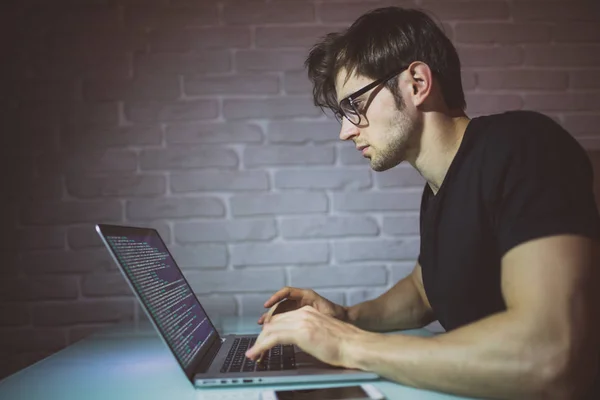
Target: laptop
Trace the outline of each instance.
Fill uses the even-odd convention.
[[[197,387],[273,384],[377,379],[378,375],[371,372],[335,367],[321,362],[294,345],[278,345],[265,354],[261,362],[254,362],[245,357],[246,350],[252,346],[258,335],[234,335],[220,336],[156,229],[98,224],[96,229],[152,323],[190,381]]]

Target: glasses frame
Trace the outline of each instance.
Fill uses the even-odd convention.
[[[338,122],[342,123],[342,118],[346,118],[351,123],[356,126],[360,125],[362,119],[361,114],[355,106],[354,102],[357,98],[370,90],[387,81],[406,70],[411,65],[406,65],[383,77],[374,81],[360,89],[347,96],[340,101],[338,109],[334,114]],[[347,111],[358,118],[358,122],[354,122],[348,115]]]

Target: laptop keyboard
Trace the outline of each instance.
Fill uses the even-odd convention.
[[[245,353],[256,341],[256,337],[243,337],[241,338],[235,338],[232,346],[220,370],[221,373],[232,372],[274,371],[295,369],[296,367],[294,350],[293,345],[276,345],[264,354],[260,362],[255,362],[245,357]]]

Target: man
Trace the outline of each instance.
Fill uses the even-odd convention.
[[[362,16],[343,34],[330,34],[313,48],[306,62],[316,105],[332,110],[341,121],[340,139],[353,141],[375,171],[383,171],[407,160],[426,180],[421,207],[421,252],[413,272],[378,298],[350,307],[338,306],[308,289],[283,288],[264,303],[267,308],[284,299],[285,313],[261,316],[262,332],[247,357],[254,359],[276,343],[292,343],[331,365],[375,371],[383,377],[412,386],[470,396],[493,398],[576,398],[590,395],[598,370],[600,332],[596,324],[599,286],[596,246],[600,224],[592,190],[592,171],[588,158],[577,142],[554,121],[537,113],[520,111],[469,119],[466,115],[459,60],[454,46],[430,18],[419,11],[385,7]],[[431,338],[384,334],[380,332],[422,327],[437,318],[448,332]]]

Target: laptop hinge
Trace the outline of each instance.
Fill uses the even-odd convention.
[[[223,342],[217,338],[209,349],[204,357],[197,367],[196,370],[197,373],[203,373],[207,371],[217,354],[221,347]]]

